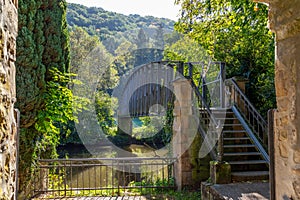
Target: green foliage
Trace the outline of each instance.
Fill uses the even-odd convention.
[[[55,198],[67,196],[72,197],[86,197],[88,196],[93,197],[97,196],[108,197],[116,197],[122,195],[127,195],[129,194],[133,196],[144,196],[148,199],[174,200],[180,200],[201,199],[201,193],[196,191],[188,191],[184,190],[179,192],[167,187],[174,184],[174,179],[172,178],[168,180],[163,178],[163,180],[159,179],[154,182],[144,180],[140,182],[135,182],[133,181],[128,184],[129,188],[125,189],[121,187],[119,188],[115,187],[115,188],[110,185],[106,186],[114,189],[107,189],[83,190],[74,191],[70,190],[69,186],[63,181],[65,175],[64,171],[60,170],[59,173],[54,173],[49,176],[49,189],[60,190],[56,192],[52,192],[44,197],[49,198]],[[151,187],[158,187],[156,188],[149,188]],[[143,188],[137,188],[141,186]],[[66,192],[63,190],[66,189]]]
[[[170,46],[175,43],[183,37],[183,35],[176,31],[174,31],[170,33],[164,35],[164,41],[166,46]]]
[[[49,0],[47,1],[42,1],[41,9],[43,7],[44,23],[43,30],[45,39],[43,55],[43,63],[46,67],[47,70],[46,75],[46,81],[51,80],[51,74],[50,69],[55,68],[59,69],[62,72],[66,72],[69,70],[70,58],[70,54],[69,35],[67,27],[66,14],[66,9],[67,3],[63,0]]]
[[[143,29],[140,29],[137,36],[136,43],[137,47],[140,49],[148,48],[149,39]]]
[[[50,146],[42,146],[47,143],[41,141],[51,141],[51,136],[45,135],[37,130],[42,127],[47,127],[47,130],[51,129],[55,132],[57,126],[54,127],[49,121],[40,121],[43,117],[41,116],[47,106],[47,99],[45,99],[51,87],[47,82],[52,80],[52,75],[51,69],[58,69],[63,72],[67,72],[69,65],[69,50],[68,33],[66,19],[66,3],[64,0],[44,1],[39,0],[35,1],[31,0],[28,1],[20,0],[18,10],[18,29],[19,33],[17,39],[16,83],[17,87],[17,97],[18,101],[16,106],[21,112],[19,163],[19,172],[20,192],[25,185],[26,187],[32,165],[40,155],[37,153],[47,151],[51,154],[48,150],[54,148],[53,145],[58,141],[54,141]],[[40,146],[35,146],[37,142]],[[51,155],[55,157],[55,152]]]
[[[71,62],[70,71],[77,74],[80,67],[83,61],[92,51],[94,49],[100,44],[99,38],[96,36],[91,36],[82,28],[75,26],[70,33],[70,37],[71,55]]]
[[[70,32],[71,54],[71,71],[78,73],[83,83],[80,87],[76,87],[76,91],[81,97],[88,96],[86,97],[94,96],[89,100],[94,101],[88,106],[90,112],[96,111],[97,117],[101,128],[106,135],[115,135],[117,128],[113,117],[117,106],[117,100],[111,97],[111,92],[118,82],[119,78],[116,69],[116,65],[113,65],[113,57],[106,49],[97,36],[91,36],[82,28],[76,27]],[[74,127],[72,131],[69,137],[65,138],[63,144],[69,143],[73,143],[81,144],[81,141]],[[89,140],[92,144],[99,141],[92,140]],[[70,122],[69,126],[73,127],[75,123]],[[91,88],[95,88],[95,91],[91,91]],[[118,51],[122,52],[121,47]],[[94,92],[93,96],[89,93]]]
[[[227,68],[227,77],[238,76],[243,76],[250,79],[248,90],[250,99],[261,112],[265,115],[267,109],[275,107],[275,92],[273,80],[274,76],[274,35],[267,29],[268,12],[268,8],[264,5],[259,4],[259,11],[254,12],[254,2],[246,0],[235,0],[231,1],[221,0],[214,0],[206,1],[198,0],[194,1],[186,0],[177,0],[176,3],[181,5],[182,9],[182,18],[176,23],[175,27],[179,32],[184,33],[195,39],[199,44],[205,48],[213,60],[218,60],[226,62]]]
[[[158,178],[154,181],[148,180],[142,180],[141,182],[137,182],[133,181],[129,183],[129,187],[133,187],[133,189],[130,189],[129,192],[136,195],[147,195],[151,194],[153,196],[164,193],[173,192],[174,192],[174,189],[168,187],[176,185],[175,184],[175,182],[174,178],[166,179],[162,179]],[[146,187],[142,189],[138,188],[135,188],[136,186],[141,187]],[[150,188],[153,187],[155,188]]]
[[[155,36],[154,39],[155,39],[153,43],[153,47],[157,49],[164,49],[165,45],[164,38],[165,40],[164,35],[163,24],[159,24],[156,30]]]
[[[193,39],[188,36],[182,36],[181,38],[174,43],[167,46],[165,52],[165,59],[172,60],[176,60],[186,62],[195,62],[202,61],[207,62],[211,59],[210,58],[208,54],[204,48],[202,48],[200,44]]]
[[[159,125],[163,120],[164,122],[164,117],[158,117],[152,116],[150,117],[143,117],[139,118],[142,123],[141,126],[134,127],[133,129],[132,136],[138,139],[152,137],[159,132],[161,128]]]
[[[117,130],[116,123],[114,117],[115,111],[117,108],[117,99],[112,97],[110,97],[110,95],[102,91],[98,91],[95,98],[95,107],[99,123],[99,124],[101,128],[104,132],[105,134],[114,136],[115,135]]]
[[[44,98],[45,100],[45,108],[38,113],[37,120],[35,127],[38,132],[40,136],[38,138],[35,145],[35,153],[37,157],[52,158],[57,157],[56,148],[59,145],[62,134],[61,133],[67,134],[70,133],[69,130],[64,130],[70,121],[77,121],[76,115],[72,115],[82,111],[86,107],[89,102],[87,98],[78,97],[74,97],[72,92],[66,85],[71,82],[71,77],[75,75],[71,74],[65,74],[61,72],[57,69],[53,68],[54,69],[49,71],[54,75],[51,76],[53,80],[48,82]]]
[[[165,121],[165,125],[163,129],[165,134],[163,136],[162,141],[166,144],[167,144],[172,140],[173,134],[173,127],[174,117],[173,113],[174,107],[174,97],[167,105],[167,109]]]
[[[136,118],[133,120],[134,124],[133,123],[132,137],[139,142],[153,149],[159,149],[169,144],[172,138],[173,134],[172,135],[173,125],[173,107],[172,103],[169,103],[166,116],[156,116],[142,117]]]

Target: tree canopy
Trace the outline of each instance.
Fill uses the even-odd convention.
[[[182,33],[187,35],[195,40],[207,50],[212,59],[226,62],[227,77],[240,76],[249,79],[248,91],[247,92],[250,99],[260,110],[262,114],[266,116],[266,111],[271,108],[275,107],[274,70],[274,36],[269,30],[267,26],[268,14],[268,9],[266,5],[258,4],[259,8],[256,12],[254,8],[256,4],[251,1],[247,0],[176,0],[177,4],[181,5],[182,9],[182,16],[175,25],[175,29]]]

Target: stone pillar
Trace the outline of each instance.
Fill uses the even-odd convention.
[[[131,117],[123,117],[119,116],[118,119],[118,133],[121,134],[126,134],[130,136],[132,135],[132,121]]]
[[[192,167],[191,160],[191,156],[190,147],[197,133],[197,118],[193,109],[193,91],[189,80],[181,78],[183,79],[178,79],[173,82],[174,91],[176,98],[174,105],[174,109],[173,113],[174,117],[173,130],[173,156],[179,159],[175,164],[175,174],[176,184],[179,190],[190,187],[193,187]]]
[[[300,0],[294,0],[282,1],[280,0],[259,0],[269,3],[269,21],[270,29],[276,33],[276,47],[275,80],[277,103],[278,112],[275,114],[274,125],[275,123],[274,132],[275,162],[275,193],[276,199],[300,199],[300,11]]]
[[[16,100],[15,79],[16,44],[17,28],[17,18],[18,20],[17,9],[11,0],[4,0],[0,2],[0,199],[16,199],[16,194],[17,152],[16,144],[17,134],[17,129],[16,120],[14,114],[14,104]]]

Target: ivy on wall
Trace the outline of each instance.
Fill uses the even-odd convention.
[[[20,110],[21,114],[19,153],[19,177],[20,191],[24,190],[30,178],[31,169],[37,158],[50,155],[55,158],[56,153],[54,148],[58,140],[58,136],[57,123],[64,122],[66,118],[70,118],[70,110],[68,107],[70,103],[71,94],[66,85],[66,79],[68,75],[64,76],[69,67],[69,39],[66,20],[66,2],[62,0],[19,0],[18,15],[19,20],[18,22],[17,53],[16,69],[17,99],[18,101],[16,107]],[[62,79],[57,79],[57,76],[66,77]],[[62,109],[67,107],[67,110]]]

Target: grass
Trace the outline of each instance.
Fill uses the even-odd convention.
[[[37,199],[57,199],[59,196],[59,199],[69,199],[66,197],[70,197],[72,199],[80,199],[80,197],[114,197],[131,196],[142,197],[139,199],[152,200],[180,200],[201,199],[201,195],[199,191],[174,191],[174,188],[171,187],[175,185],[174,179],[172,178],[168,180],[157,179],[155,182],[144,180],[140,182],[135,182],[133,181],[128,184],[127,188],[107,186],[107,188],[100,189],[82,190],[71,190],[68,185],[64,186],[63,182],[62,177],[56,174],[54,176],[53,173],[50,177],[55,184],[51,184],[50,191],[46,194]],[[51,188],[53,190],[61,190],[59,191],[51,192]],[[64,191],[64,187],[66,187],[66,191]]]
[[[170,192],[159,194],[154,195],[149,197],[146,195],[147,199],[148,199],[155,200],[153,199],[162,200],[199,200],[201,199],[201,195],[200,191],[180,191],[182,192],[176,191],[170,191]]]
[[[136,195],[138,194],[132,195],[132,196],[140,197],[142,197],[137,199],[147,200],[201,200],[201,195],[200,191],[180,191],[182,192],[176,191],[167,191],[169,192],[165,192],[154,194]],[[105,192],[102,191],[100,196],[100,193],[89,193],[89,195],[84,195],[82,194],[78,196],[73,196],[71,199],[74,199],[82,197],[97,197],[101,196],[105,197]],[[54,197],[50,195],[48,197],[48,195],[43,197],[42,198],[43,199],[57,199],[57,195],[56,197]],[[62,200],[65,199],[69,199],[71,198],[64,197],[58,198]],[[117,195],[109,195],[107,196],[112,196],[117,197]],[[123,195],[126,196],[131,196],[131,195]],[[41,199],[40,197],[35,200],[40,199]],[[107,192],[106,195],[108,194]]]

